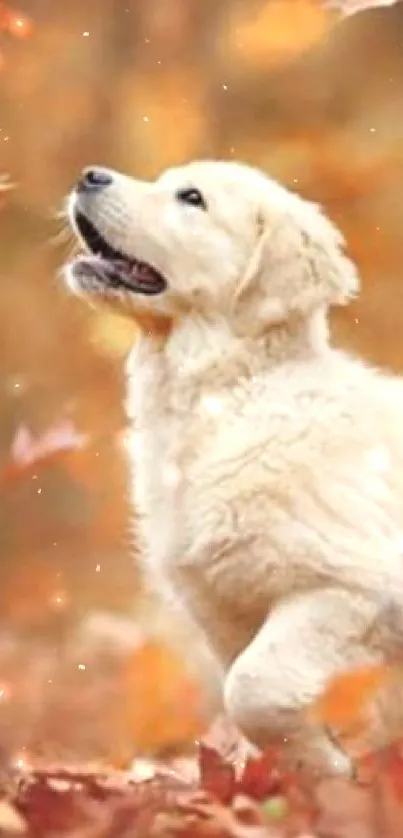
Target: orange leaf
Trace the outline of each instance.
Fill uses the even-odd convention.
[[[156,641],[149,641],[131,654],[126,672],[126,694],[128,698],[127,710],[131,737],[134,745],[140,752],[150,753],[174,747],[182,743],[191,742],[200,735],[202,726],[201,697],[199,688],[188,675],[181,659],[168,647]]]
[[[377,693],[391,678],[392,668],[379,663],[379,665],[368,665],[340,675],[330,681],[322,696],[311,706],[309,713],[315,721],[340,730],[350,729],[362,720],[365,711]]]

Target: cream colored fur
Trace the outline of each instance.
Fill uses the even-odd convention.
[[[343,238],[317,207],[292,194],[256,170],[232,163],[200,162],[169,171],[154,183],[143,183],[116,173],[112,185],[98,194],[71,196],[112,245],[156,267],[168,280],[168,291],[154,298],[105,287],[97,280],[77,281],[72,267],[67,271],[71,288],[91,301],[104,301],[138,320],[144,330],[128,364],[128,406],[135,432],[133,451],[134,503],[140,512],[145,562],[151,575],[174,594],[205,635],[222,668],[225,706],[247,737],[260,746],[279,740],[287,742],[291,758],[322,771],[348,771],[350,763],[326,731],[311,721],[307,709],[337,672],[365,663],[395,660],[401,653],[403,638],[403,391],[402,381],[377,371],[329,346],[327,319],[329,307],[345,303],[358,291],[359,281],[354,266],[343,253]],[[175,190],[189,184],[201,190],[207,202],[207,211],[179,203]]]

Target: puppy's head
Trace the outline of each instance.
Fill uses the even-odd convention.
[[[357,292],[359,283],[354,266],[344,255],[342,236],[315,205],[305,201],[254,169],[234,163],[198,162],[165,172],[156,182],[143,182],[110,170],[95,168],[85,172],[69,199],[69,219],[83,247],[83,253],[66,268],[68,285],[74,292],[95,302],[102,301],[141,321],[173,323],[182,317],[194,313],[212,319],[225,319],[231,329],[246,334],[257,334],[296,315],[308,316],[316,309],[345,303]]]

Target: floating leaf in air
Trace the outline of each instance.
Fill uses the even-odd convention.
[[[362,11],[379,7],[388,7],[396,4],[399,0],[325,0],[325,9],[333,9],[341,12],[343,16],[350,16]]]
[[[317,720],[330,727],[343,730],[355,725],[360,718],[363,711],[379,690],[391,676],[391,669],[384,665],[365,666],[355,669],[350,672],[342,673],[330,681],[324,693],[310,709],[310,713]]]
[[[19,426],[11,443],[10,460],[3,474],[3,479],[9,480],[17,477],[35,465],[50,460],[64,452],[76,451],[86,445],[88,440],[86,436],[78,431],[70,420],[65,420],[47,430],[41,435],[35,436],[27,426],[23,424]]]

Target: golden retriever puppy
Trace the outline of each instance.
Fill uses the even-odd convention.
[[[230,162],[196,162],[164,173],[156,182],[143,182],[108,169],[86,169],[69,199],[69,220],[83,245],[83,253],[65,269],[69,289],[92,303],[109,305],[137,321],[142,331],[128,364],[128,406],[134,429],[133,463],[134,503],[140,514],[144,556],[150,574],[172,591],[203,632],[221,667],[225,709],[252,743],[261,746],[284,741],[291,759],[317,771],[348,772],[351,763],[327,730],[314,723],[307,709],[337,672],[356,666],[394,660],[401,652],[403,637],[403,391],[401,380],[381,373],[331,347],[328,332],[329,307],[346,304],[360,287],[356,270],[343,251],[343,238],[318,207],[290,192],[257,170]]]

